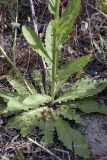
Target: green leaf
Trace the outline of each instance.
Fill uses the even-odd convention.
[[[24,26],[23,25],[22,30],[23,34],[25,38],[30,45],[32,49],[36,52],[43,58],[45,58],[45,60],[47,64],[50,63],[48,64],[52,63],[52,62],[49,56],[42,43],[38,36],[30,27]]]
[[[58,47],[60,45],[62,45],[67,41],[68,37],[68,36],[72,30],[73,26],[77,16],[78,16],[80,8],[80,0],[69,0],[68,4],[66,8],[62,14],[60,19],[55,21],[54,26],[54,27],[56,31],[58,43]]]
[[[17,116],[15,116],[8,121],[7,126],[18,129],[22,130],[20,131],[23,136],[24,137],[25,137],[29,134],[30,134],[33,129],[37,127],[38,127],[38,122],[39,120],[42,116],[41,112],[42,113],[44,109],[44,107],[40,108],[37,108],[37,109],[26,112],[24,112],[20,114]]]
[[[43,134],[41,141],[42,144],[47,147],[51,146],[53,143],[53,132],[55,131],[54,124],[54,120],[51,118],[50,118],[46,120],[40,119],[42,120],[40,120],[38,125],[41,132],[40,133],[42,136]]]
[[[38,105],[26,105],[22,104],[20,99],[16,100],[18,99],[12,99],[8,101],[7,106],[3,105],[5,106],[0,106],[0,115],[7,115],[5,116],[10,115],[20,113],[20,112],[29,110],[30,109],[38,108],[40,106]]]
[[[45,41],[46,49],[48,54],[50,58],[51,60],[52,58],[52,50],[53,46],[52,48],[53,44],[53,31],[52,20],[48,25],[46,30]]]
[[[65,118],[70,119],[68,120],[73,120],[77,123],[79,124],[86,125],[83,119],[78,115],[74,109],[70,108],[70,106],[68,105],[64,105],[66,106],[60,106],[62,107],[58,110],[58,114],[64,117]]]
[[[79,133],[81,132],[75,131],[77,130],[71,128],[69,124],[61,118],[56,118],[55,125],[57,133],[59,139],[67,148],[68,149],[72,150],[72,143],[76,144],[75,145],[75,151],[77,155],[82,157],[87,158],[89,157],[89,153],[88,146],[85,141],[84,137]]]
[[[85,67],[88,63],[90,61],[90,57],[88,56],[83,56],[77,59],[72,61],[73,62],[69,62],[64,66],[63,67],[63,68],[58,71],[58,82],[57,87],[59,88],[69,77],[71,75],[79,71]]]
[[[82,78],[81,80],[75,81],[77,82],[73,84],[71,88],[66,90],[56,101],[56,102],[60,102],[65,101],[65,102],[69,100],[82,99],[86,97],[91,97],[98,94],[99,93],[107,87],[107,81],[106,79],[102,80],[92,80],[89,78]]]
[[[95,113],[99,112],[99,113],[107,115],[107,105],[103,104],[101,104],[97,102],[94,100],[81,100],[83,101],[79,101],[75,102],[76,107],[78,108],[82,111],[88,114],[90,113],[94,113],[97,112]]]
[[[65,80],[69,78],[70,75],[76,73],[82,69],[87,65],[90,60],[90,57],[88,56],[83,56],[77,59],[67,63],[64,67],[63,65],[63,68],[59,70],[59,78],[64,80],[65,78]]]
[[[5,91],[0,91],[0,97],[3,98],[4,98],[4,100],[18,99],[19,99],[19,95],[17,93],[10,91],[9,91],[3,90]]]
[[[51,14],[55,14],[56,6],[56,2],[58,1],[54,0],[49,0],[48,3],[48,8]]]
[[[24,110],[27,110],[29,108],[26,108],[26,106],[16,100],[12,99],[14,100],[10,100],[7,104],[7,107],[3,109],[5,110],[2,111],[2,114],[9,115],[14,114],[20,112]]]
[[[26,105],[35,105],[33,106],[37,105],[35,106],[39,105],[43,105],[45,103],[49,102],[51,99],[51,97],[44,94],[45,95],[37,94],[35,95],[27,95],[29,96],[25,98],[22,103]]]
[[[6,80],[7,78],[7,80],[17,92],[19,94],[24,95],[29,94],[28,90],[25,85],[22,81],[22,80],[17,77],[9,76],[7,76]],[[30,84],[31,87],[34,92],[36,92],[32,85]]]
[[[53,21],[49,21],[51,22],[49,23],[46,30],[45,41],[46,50],[50,58],[51,60],[52,58],[52,54],[53,50],[52,52],[53,48],[53,38],[54,34],[53,29]],[[51,74],[52,71],[52,63],[51,63],[49,64],[48,65],[48,69],[50,76],[50,81],[51,79],[52,74],[51,76],[52,72]]]
[[[35,84],[38,85],[42,93],[44,93],[44,87],[42,81],[42,74],[40,70],[33,70],[31,74],[31,76]]]
[[[36,83],[42,83],[42,74],[40,70],[33,70],[31,74],[31,75],[33,79]]]

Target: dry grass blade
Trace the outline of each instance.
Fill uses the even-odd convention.
[[[63,160],[54,154],[49,150],[45,147],[40,144],[36,141],[32,140],[34,139],[28,138],[29,141],[35,144],[46,152],[53,157],[58,160]]]

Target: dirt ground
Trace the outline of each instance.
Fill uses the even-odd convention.
[[[88,1],[82,0],[81,10],[76,22],[74,26],[73,32],[71,33],[69,41],[65,44],[62,51],[62,55],[60,63],[62,64],[71,59],[73,59],[82,55],[90,54],[92,57],[91,61],[86,68],[85,66],[84,72],[82,76],[86,76],[91,77],[94,79],[107,78],[107,48],[101,48],[99,43],[101,34],[106,44],[107,40],[107,28],[106,30],[107,22],[107,17],[100,13],[96,8],[96,4],[95,0],[90,0]],[[45,152],[40,148],[32,143],[26,138],[22,138],[18,130],[12,129],[7,128],[4,123],[1,116],[0,119],[0,154],[5,156],[10,159],[14,158],[15,150],[16,145],[22,152],[26,160],[54,160],[54,158]],[[17,40],[16,57],[16,61],[17,65],[21,72],[25,77],[29,78],[31,70],[35,68],[39,69],[42,67],[40,63],[40,58],[32,52],[31,48],[27,44],[21,32],[21,25],[26,24],[33,27],[30,5],[29,1],[25,0],[19,0],[19,15],[18,22],[20,23],[20,27],[18,30]],[[87,128],[78,127],[84,135],[89,145],[91,152],[90,160],[107,160],[107,116],[102,115],[98,114],[94,114],[90,115],[82,115],[82,117],[87,123]],[[14,35],[14,31],[12,27],[11,23],[14,19],[14,4],[9,7],[5,5],[0,5],[0,43],[3,47],[8,55],[12,58],[12,50]],[[44,39],[45,29],[48,23],[52,18],[48,11],[46,2],[42,0],[35,1],[35,9],[38,25],[39,35]],[[63,160],[72,160],[72,156],[70,152],[58,141],[55,135],[55,143],[50,149],[54,154],[58,156]],[[9,65],[4,57],[0,57],[0,89],[9,87],[7,83],[3,78],[3,76],[12,72],[11,66]],[[35,129],[30,137],[39,141],[40,137],[39,133],[37,129]],[[107,89],[100,96],[101,100],[107,103]],[[65,5],[66,3],[62,4]]]

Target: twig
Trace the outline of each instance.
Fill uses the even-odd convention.
[[[38,34],[37,23],[37,19],[35,13],[34,5],[33,0],[30,0],[30,5],[31,3],[30,7],[31,5],[32,18],[34,26],[34,29],[37,34]]]
[[[57,149],[55,148],[52,150],[59,152],[63,152],[61,153],[67,154],[68,158],[68,160],[72,160],[71,159],[69,152],[61,149]]]
[[[63,160],[54,154],[49,150],[45,147],[40,144],[36,141],[32,140],[34,139],[29,138],[27,139],[41,148],[50,155],[57,159],[58,160]]]
[[[16,58],[16,52],[15,54],[16,50],[16,46],[17,34],[17,26],[15,26],[15,31],[14,35],[15,33],[14,37],[13,48],[13,60],[15,64]],[[15,22],[17,25],[18,21],[18,0],[16,0],[16,4],[17,2],[16,7],[16,15]]]
[[[44,83],[44,88],[46,95],[47,93],[47,84],[48,80],[47,76],[48,78],[48,73],[46,64],[44,60],[44,58],[42,58],[42,64],[44,69],[43,73],[44,72],[43,76],[44,78],[43,77]],[[37,21],[37,19],[35,13],[34,5],[33,0],[30,0],[31,8],[32,18],[34,26],[34,31],[35,29],[36,34],[38,34]]]
[[[85,3],[93,9],[97,11],[101,14],[107,19],[107,15],[100,10],[95,7],[88,2],[86,0]]]
[[[72,149],[73,155],[72,153],[73,160],[77,160],[77,158],[75,150],[75,144],[76,143],[72,142]]]
[[[86,7],[86,11],[88,18],[89,31],[90,38],[91,42],[92,47],[93,45],[93,39],[92,34],[91,23],[89,14],[87,4],[88,6],[88,0],[87,0]]]
[[[10,58],[9,58],[4,50],[0,44],[0,50],[3,55],[6,59],[11,65],[18,75],[25,85],[27,90],[28,90],[30,94],[34,94],[33,93],[30,87],[26,81],[23,77],[15,64],[15,63],[12,62]]]

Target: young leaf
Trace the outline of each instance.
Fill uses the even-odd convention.
[[[71,75],[79,71],[85,67],[88,63],[90,61],[90,57],[88,56],[83,56],[77,59],[72,61],[73,62],[68,62],[68,64],[66,64],[63,68],[58,71],[58,82],[57,87],[59,88],[69,77]]]
[[[52,145],[53,143],[53,132],[55,131],[54,124],[54,120],[51,118],[50,118],[46,120],[40,119],[42,120],[40,120],[38,125],[41,132],[42,137],[41,142],[43,145],[48,147]]]
[[[57,1],[55,0],[49,0],[48,3],[48,8],[51,14],[55,14],[56,4]]]
[[[46,50],[50,58],[51,60],[52,58],[52,50],[53,42],[53,38],[54,34],[53,36],[53,31],[52,20],[48,25],[46,31],[45,40]]]
[[[88,114],[91,113],[95,113],[99,112],[99,113],[107,115],[107,105],[103,104],[101,104],[97,102],[94,100],[82,100],[84,101],[79,101],[75,102],[76,107],[78,108],[82,111]]]
[[[77,123],[80,124],[85,125],[85,123],[83,119],[77,114],[76,114],[75,110],[70,108],[69,105],[64,105],[66,106],[60,106],[62,107],[58,110],[58,114],[64,117],[65,118],[70,119],[68,120],[73,120]]]
[[[15,116],[8,121],[7,126],[18,129],[22,130],[20,131],[23,136],[24,137],[25,137],[29,134],[30,134],[32,130],[36,127],[38,127],[38,122],[39,120],[42,116],[41,112],[43,112],[44,108],[42,108],[44,107],[40,108],[26,112],[24,112],[20,114],[17,116]]]
[[[89,154],[88,146],[85,141],[84,137],[77,131],[76,130],[71,128],[69,124],[61,118],[56,118],[55,125],[57,133],[59,139],[67,148],[68,149],[72,150],[73,146],[72,145],[74,142],[75,151],[78,156],[81,156],[85,158],[88,158]]]
[[[35,95],[28,95],[28,97],[27,97],[21,102],[25,105],[32,105],[36,106],[39,105],[43,105],[45,103],[49,102],[51,99],[51,97],[44,94],[45,95],[37,94]]]
[[[67,41],[68,37],[68,36],[72,30],[74,23],[78,14],[79,14],[80,6],[80,0],[69,0],[68,4],[64,12],[63,12],[61,17],[58,21],[56,20],[54,24],[54,27],[56,31],[58,43],[58,47],[60,45],[62,45]]]
[[[48,25],[46,30],[45,41],[46,50],[51,60],[52,60],[52,55],[53,41],[53,31],[52,20]],[[48,70],[51,77],[52,66],[52,63],[48,63]]]
[[[45,38],[45,42],[46,50],[50,58],[51,59],[52,59],[53,45],[53,39],[54,35],[53,26],[53,22],[55,21],[51,21],[47,27],[46,32]],[[48,64],[48,69],[50,76],[50,80],[51,82],[52,70],[52,63]],[[57,63],[59,59],[60,48],[57,48],[56,51],[58,56],[57,57]]]
[[[53,21],[51,21],[47,27],[46,32],[45,38],[45,42],[46,50],[48,54],[50,57],[50,59],[52,59],[53,45],[53,39],[54,35],[53,26]],[[49,64],[48,62],[48,64],[49,78],[51,82],[52,76],[52,63]],[[59,60],[59,56],[60,50],[61,49],[57,48],[54,54],[57,54],[57,60],[56,58],[57,64]]]
[[[41,57],[45,58],[45,60],[47,64],[52,62],[49,56],[42,43],[38,36],[30,27],[24,26],[23,25],[22,30],[23,34],[25,38],[30,45],[33,50],[38,53]]]
[[[61,94],[63,95],[59,97],[56,101],[57,102],[65,101],[65,102],[69,100],[82,99],[86,97],[91,97],[98,94],[99,93],[107,87],[107,81],[106,79],[102,80],[92,80],[89,78],[81,78],[83,79],[79,80],[74,84],[73,84],[71,88],[66,90],[64,94]]]

